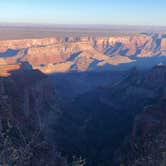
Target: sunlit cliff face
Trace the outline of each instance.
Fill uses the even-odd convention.
[[[0,76],[6,77],[10,75],[10,72],[16,70],[20,69],[20,65],[16,65],[18,64],[14,65],[0,65]]]
[[[0,65],[4,65],[3,66],[3,70],[18,68],[18,66],[12,66],[10,65],[17,65],[21,62],[27,62],[32,65],[33,69],[38,69],[45,73],[63,72],[76,71],[97,71],[109,69],[113,66],[124,64],[134,63],[139,58],[153,57],[159,55],[166,56],[166,39],[164,34],[153,34],[149,35],[145,34],[137,34],[132,36],[112,37],[94,37],[90,36],[80,37],[76,37],[72,36],[64,38],[54,38],[34,39],[14,40],[0,41]],[[10,66],[4,67],[9,64]]]

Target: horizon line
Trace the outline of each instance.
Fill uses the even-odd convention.
[[[166,28],[166,25],[145,25],[141,24],[143,25],[139,24],[141,25],[137,24],[139,25],[135,24],[90,24],[86,23],[76,24],[60,23],[62,24],[58,23],[43,23],[45,22],[41,23],[25,22],[0,22],[0,26],[7,26],[11,25],[12,27],[12,25],[17,26],[66,26],[73,27],[71,26],[76,27],[81,26],[85,27],[88,26],[92,27],[96,26],[100,27],[101,25],[102,29],[105,25],[107,27],[105,28],[113,26],[111,27],[140,27],[144,28],[143,27],[147,28],[151,27],[151,28],[155,27],[153,28]]]

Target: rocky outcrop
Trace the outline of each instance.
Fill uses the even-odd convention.
[[[9,76],[11,71],[14,71],[20,69],[20,65],[18,64],[12,65],[8,65],[2,64],[4,65],[0,65],[0,76],[7,77],[5,76]]]
[[[165,137],[166,131],[166,105],[165,98],[161,97],[163,98],[160,98],[157,104],[154,104],[145,108],[143,112],[136,116],[134,123],[133,134],[132,139],[127,143],[129,144],[125,144],[125,148],[121,151],[123,155],[121,157],[122,160],[119,163],[124,166],[140,166],[165,165],[166,161],[165,159],[166,147],[166,135]]]
[[[0,157],[0,165],[6,165],[29,166],[29,165],[42,166],[48,165],[49,166],[65,166],[67,165],[66,161],[58,152],[54,145],[48,143],[46,139],[44,134],[47,127],[47,118],[51,111],[55,116],[58,109],[55,103],[56,103],[55,98],[52,87],[46,76],[39,71],[30,69],[27,64],[23,64],[21,70],[13,71],[11,75],[7,77],[0,77],[0,148],[1,152]]]
[[[133,96],[136,100],[143,96],[142,102],[137,103],[131,112],[133,112],[137,109],[137,105],[140,109],[133,117],[132,129],[128,136],[124,140],[122,145],[116,152],[114,157],[115,165],[120,166],[118,165],[127,166],[145,166],[165,165],[166,161],[165,162],[166,145],[165,143],[166,139],[165,134],[166,130],[166,94],[165,81],[166,83],[165,77],[166,65],[160,64],[152,68],[150,71],[146,72],[139,79],[137,72],[131,73],[131,74],[126,81],[131,82],[128,88],[132,86],[137,84],[136,89],[129,93]],[[144,102],[144,104],[140,108],[141,103]],[[129,103],[128,105],[128,111],[130,110]],[[136,91],[141,93],[137,94]],[[119,89],[120,87],[123,85],[119,85]],[[123,94],[127,94],[124,91]],[[149,97],[147,101],[147,96]],[[131,100],[133,99],[128,99]]]
[[[15,49],[15,50],[23,48],[36,47],[38,46],[39,47],[50,45],[58,43],[58,40],[55,38],[47,38],[43,39],[30,39],[18,40],[14,40],[0,41],[0,51],[3,52],[8,49]]]
[[[165,112],[165,108],[160,105],[156,105],[154,106],[150,106],[146,107],[144,111],[139,115],[136,117],[133,130],[133,136],[135,139],[140,138],[144,139],[147,135],[152,133],[156,130],[160,130],[160,129],[165,122],[166,115]]]
[[[152,68],[149,73],[147,77],[148,80],[149,78],[149,80],[154,82],[163,83],[163,85],[166,81],[166,66],[165,65],[161,63],[162,64],[159,64]]]
[[[161,39],[161,50],[166,50],[166,38],[162,38],[164,39]]]

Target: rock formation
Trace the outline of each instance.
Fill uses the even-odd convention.
[[[76,71],[108,70],[114,68],[112,67],[124,66],[123,69],[129,64],[137,65],[137,61],[142,60],[144,64],[143,60],[148,57],[153,58],[159,58],[166,55],[165,48],[166,50],[166,39],[164,34],[136,34],[131,36],[97,37],[88,36],[82,37],[76,36],[78,37],[71,36],[63,38],[56,38],[34,39],[16,40],[0,41],[0,64],[15,65],[22,61],[26,61],[30,63],[34,69],[38,69],[45,73],[63,72]]]
[[[58,109],[55,103],[55,99],[53,91],[51,84],[47,81],[47,77],[39,71],[35,70],[30,70],[30,65],[28,68],[27,64],[22,64],[20,70],[14,71],[7,77],[0,77],[0,152],[0,165],[8,165],[27,166],[31,165],[40,166],[66,166],[66,161],[58,152],[55,146],[48,143],[45,138],[44,131],[47,125],[47,118],[51,110],[55,115]],[[15,68],[9,68],[12,70]]]

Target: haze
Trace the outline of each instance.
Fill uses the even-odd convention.
[[[146,25],[165,26],[166,24],[165,20],[166,14],[165,5],[166,7],[166,1],[162,0],[155,1],[153,0],[141,0],[137,1],[129,0],[116,0],[118,1],[110,0],[60,0],[26,0],[4,0],[0,2],[1,9],[0,12],[0,23],[24,23],[61,24],[92,24],[131,25]]]

